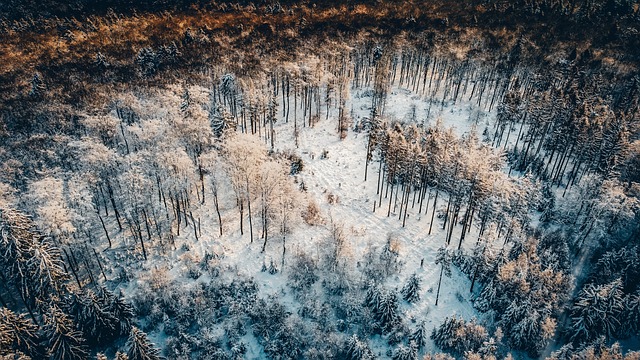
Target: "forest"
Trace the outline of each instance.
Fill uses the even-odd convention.
[[[640,360],[640,3],[632,0],[360,0],[314,1],[300,0],[61,1],[5,0],[0,7],[0,360],[316,359],[471,360]]]

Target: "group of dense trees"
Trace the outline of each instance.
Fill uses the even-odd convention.
[[[133,326],[134,314],[130,305],[119,296],[104,287],[98,287],[97,292],[88,288],[80,289],[68,281],[69,273],[58,246],[52,243],[52,239],[39,231],[31,219],[19,211],[3,207],[0,213],[0,228],[2,249],[1,264],[3,270],[0,325],[0,355],[8,359],[87,359],[90,349],[99,349],[113,344],[118,339],[129,336],[128,356],[118,352],[115,359],[158,359],[158,352],[149,342],[146,335]],[[28,315],[16,313],[9,308],[26,309]]]

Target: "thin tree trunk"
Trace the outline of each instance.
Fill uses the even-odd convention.
[[[106,283],[107,279],[107,278],[105,274],[104,270],[97,253],[95,249],[92,249],[101,272]]]
[[[100,221],[103,229],[107,238],[109,244],[109,248],[113,247],[112,246],[112,243],[108,232],[106,228],[105,224],[98,210],[98,212],[97,214]]]
[[[428,235],[432,234],[431,233],[434,220],[435,213],[436,211],[436,206],[439,192],[436,188],[436,193],[432,210],[432,214],[430,223]]]
[[[439,299],[439,295],[441,284],[442,278],[444,267],[445,266],[441,266],[441,270],[439,276],[439,280],[437,290],[435,305],[436,307],[438,304]]]

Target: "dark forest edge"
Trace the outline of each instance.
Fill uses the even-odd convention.
[[[137,53],[145,48],[163,51],[174,57],[159,66],[155,83],[177,71],[193,72],[206,67],[211,63],[226,63],[231,67],[238,64],[233,59],[237,48],[251,49],[252,56],[244,60],[242,71],[258,70],[263,56],[291,58],[296,49],[310,42],[320,43],[326,38],[347,38],[364,33],[383,39],[390,39],[404,33],[415,34],[424,46],[431,46],[470,36],[483,38],[485,44],[476,50],[478,56],[490,57],[494,52],[509,52],[518,38],[531,47],[531,52],[523,52],[519,61],[542,65],[550,60],[539,55],[556,51],[590,51],[596,61],[615,59],[623,67],[637,67],[639,45],[637,4],[631,1],[427,1],[404,2],[388,1],[342,1],[320,2],[294,1],[272,2],[141,1],[132,6],[128,2],[114,1],[97,4],[92,1],[59,2],[53,1],[48,5],[32,1],[3,1],[0,39],[6,48],[0,55],[0,86],[5,124],[8,111],[37,117],[39,100],[26,97],[32,77],[38,73],[46,83],[54,97],[66,105],[90,104],[96,96],[91,90],[103,87],[105,82],[110,84],[139,83],[135,70]],[[112,73],[108,81],[95,75],[101,71],[94,64],[107,54]],[[207,39],[204,44],[190,39]]]

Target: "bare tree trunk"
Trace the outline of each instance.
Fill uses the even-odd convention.
[[[106,228],[105,224],[101,216],[98,211],[97,215],[101,223],[103,229],[107,238],[109,244],[109,248],[113,247],[112,246],[112,243],[108,232]]]
[[[221,218],[221,214],[219,209],[219,205],[217,193],[217,190],[213,192],[214,199],[214,203],[215,207],[219,222],[219,226],[220,236],[222,236],[223,232],[222,222]]]
[[[249,186],[248,179],[246,179],[247,192],[248,212],[249,217],[250,237],[250,242],[253,243],[253,235],[252,220],[251,203],[250,198],[251,198]]]
[[[441,266],[441,270],[439,276],[439,280],[437,290],[435,305],[436,306],[438,305],[440,289],[441,285],[442,278],[444,267],[445,266]]]
[[[439,192],[437,188],[436,190],[436,193],[432,210],[432,214],[430,224],[428,235],[432,234],[431,233],[434,220],[434,218],[436,210],[436,206]]]

